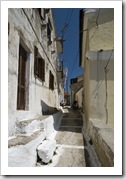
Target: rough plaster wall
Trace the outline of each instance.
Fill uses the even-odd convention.
[[[94,50],[101,50],[99,49],[107,50],[112,49],[114,45],[114,21],[109,22],[104,24],[102,24],[97,27],[92,28],[89,32],[89,49]]]
[[[90,80],[89,85],[90,87],[89,92],[90,90],[89,97],[90,103],[89,107],[90,111],[90,117],[92,118],[96,118],[107,121],[106,120],[106,111],[105,106],[106,96],[105,75],[104,69],[108,61],[108,57],[107,60],[104,60],[100,61],[100,59],[94,61],[90,61]],[[98,50],[102,49],[105,50],[109,50],[113,49],[114,45],[114,10],[112,9],[108,9],[109,13],[109,16],[107,12],[107,11],[103,9],[104,13],[99,15],[98,23],[98,27],[96,27],[96,22],[93,23],[95,23],[94,25],[90,22],[94,22],[93,21],[88,22],[89,29],[89,41],[87,41],[89,44],[89,49],[87,50]],[[107,69],[109,70],[107,74],[107,96],[108,94],[107,101],[108,123],[111,127],[114,127],[114,76],[114,60],[110,60]],[[92,26],[93,28],[89,27]],[[99,56],[100,58],[100,53]]]
[[[104,123],[106,122],[96,119],[90,119],[89,123],[88,132],[89,135],[92,140],[93,144],[95,148],[95,150],[102,165],[102,167],[113,167],[114,165],[114,133],[113,129],[109,127],[109,126]]]
[[[82,94],[83,88],[81,88],[76,94],[76,99],[78,103],[78,106],[79,108],[82,107],[82,102],[83,98],[82,100]]]
[[[89,86],[90,78],[90,62],[85,56],[84,59],[84,85],[83,83],[84,91],[84,97],[83,101],[84,115],[84,130],[86,131],[88,126],[89,116],[90,109],[89,106],[89,95],[90,91],[88,90],[90,90]],[[86,56],[86,51],[90,50],[89,49],[89,32],[87,32],[87,33],[86,41],[85,46],[86,44],[85,51],[86,49],[85,54]]]
[[[27,18],[22,9],[9,9],[8,12],[8,20],[10,24],[10,33],[8,37],[8,45],[9,49],[8,54],[8,101],[9,131],[9,135],[13,135],[15,131],[15,122],[18,120],[24,119],[33,118],[43,113],[42,112],[41,100],[43,100],[48,106],[57,107],[59,106],[58,101],[57,79],[56,72],[56,65],[57,55],[56,42],[53,42],[52,46],[47,47],[47,35],[45,38],[41,39],[42,34],[41,33],[40,18],[37,11],[35,10],[28,9],[24,9],[26,13],[30,19],[31,22],[33,27],[44,48],[42,48]],[[17,93],[18,71],[19,49],[19,43],[22,39],[24,45],[25,43],[25,48],[26,50],[29,54],[29,75],[28,80],[29,84],[27,89],[29,94],[28,98],[29,100],[28,109],[24,111],[21,110],[17,110]],[[34,46],[35,44],[38,48],[39,53],[45,60],[46,67],[45,68],[45,82],[40,82],[37,78],[35,81],[34,72]],[[55,90],[52,91],[48,89],[49,85],[49,70],[51,70],[54,76],[55,82]],[[54,48],[56,52],[52,58],[51,51],[52,50],[54,50]],[[50,63],[48,59],[48,57],[50,59]],[[51,12],[49,16],[51,17]],[[50,19],[52,23],[52,19],[50,18]],[[45,29],[45,33],[46,35],[46,31]],[[42,33],[44,34],[43,30]]]
[[[93,144],[103,166],[113,166],[114,154],[114,149],[113,151],[114,145],[114,130],[113,132],[114,124],[114,61],[110,60],[108,67],[109,70],[107,74],[107,88],[108,96],[107,100],[108,120],[108,125],[102,125],[100,124],[102,123],[106,124],[105,123],[106,118],[105,103],[106,94],[105,93],[106,88],[105,85],[105,81],[104,68],[107,64],[107,60],[105,60],[99,63],[96,59],[94,62],[87,59],[82,56],[84,69],[84,113],[83,118],[84,120],[83,131],[88,133],[93,141]],[[84,31],[85,37],[85,39],[83,39],[83,52],[85,52],[85,56],[89,49],[90,50],[98,50],[102,49],[104,50],[113,49],[114,39],[114,22],[112,21],[107,22],[106,20],[107,23],[105,23],[99,24],[98,28],[95,27],[90,30],[89,31],[89,37],[87,41],[86,42],[87,37],[87,33],[85,32]],[[85,51],[86,45],[87,47],[89,42],[89,48],[86,49],[86,53]],[[101,125],[100,127],[97,127],[97,125]],[[110,142],[112,147],[111,149],[110,145]],[[105,18],[106,16],[108,14],[105,14]],[[85,19],[86,23],[87,19]],[[90,75],[88,74],[90,71]],[[88,103],[90,100],[90,104]]]
[[[90,118],[94,119],[98,119],[102,120],[106,122],[106,110],[105,106],[106,96],[105,75],[104,68],[106,66],[107,60],[101,61],[96,61],[96,60],[90,62]],[[112,59],[109,63],[108,68],[109,70],[107,74],[107,102],[108,120],[108,124],[112,127],[114,127],[114,62]],[[99,64],[98,68],[97,69],[98,62]]]

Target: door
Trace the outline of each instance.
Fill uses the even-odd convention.
[[[21,110],[25,110],[26,93],[26,65],[27,53],[24,48],[23,48],[21,44],[20,43],[19,50],[19,60],[18,75],[18,91],[17,95],[18,93],[17,100],[17,109]]]

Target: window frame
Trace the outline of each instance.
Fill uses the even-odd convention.
[[[52,32],[52,27],[50,19],[48,19],[47,28],[47,33],[48,45],[51,45],[52,44],[52,40],[51,36]]]
[[[23,44],[19,44],[19,60],[18,64],[19,62],[18,67],[18,81],[17,96],[17,110],[26,110],[26,66],[27,56],[27,52],[23,46],[21,45]]]
[[[35,77],[37,77],[40,81],[44,82],[45,80],[45,60],[40,56],[38,52],[38,49],[35,45],[34,47],[34,73]]]
[[[39,14],[43,21],[44,19],[45,21],[45,8],[38,8],[38,10]]]
[[[49,73],[49,89],[54,90],[54,76],[50,70]]]

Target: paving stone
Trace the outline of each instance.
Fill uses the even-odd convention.
[[[64,148],[64,150],[57,165],[55,166],[58,167],[86,167],[85,163],[84,150],[84,149],[67,148]]]

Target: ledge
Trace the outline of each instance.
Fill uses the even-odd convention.
[[[90,119],[89,124],[88,133],[90,137],[91,138],[96,152],[101,163],[103,167],[113,167],[114,165],[114,130],[106,125],[103,121],[95,119]]]

